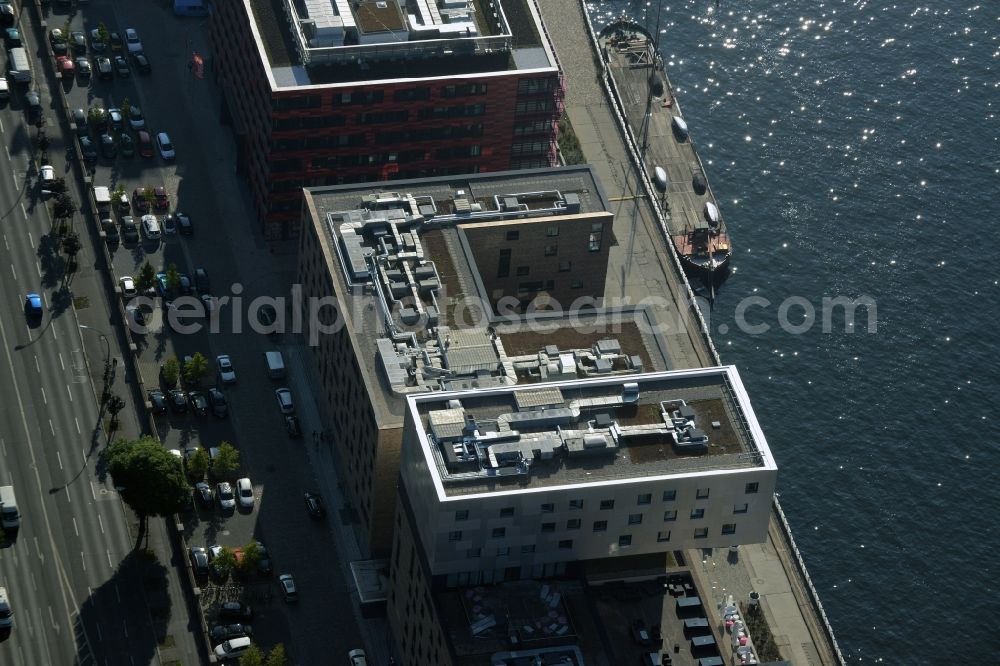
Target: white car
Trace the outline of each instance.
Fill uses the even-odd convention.
[[[253,489],[250,479],[246,477],[237,480],[237,490],[240,506],[246,509],[252,509],[255,501]]]
[[[149,214],[142,216],[141,221],[142,230],[147,239],[154,240],[159,240],[161,236],[161,229],[159,221],[155,215]]]
[[[281,411],[284,414],[293,414],[295,411],[291,391],[287,388],[280,388],[275,390],[275,394]]]
[[[129,122],[132,129],[140,130],[145,128],[145,121],[140,108],[135,106],[131,106],[129,114]]]
[[[124,276],[119,280],[123,295],[127,299],[131,299],[137,295],[137,289],[133,279],[131,276]]]
[[[156,142],[161,158],[165,160],[173,160],[176,155],[173,145],[167,133],[161,132],[156,135]]]
[[[40,177],[43,189],[50,183],[55,180],[55,171],[53,165],[43,165],[40,169]]]
[[[231,484],[227,482],[222,482],[217,484],[216,495],[218,501],[221,509],[228,511],[235,510],[236,502]]]
[[[292,575],[288,574],[283,574],[279,576],[279,582],[286,602],[291,603],[298,601],[297,589],[294,582]]]
[[[228,355],[219,355],[216,360],[222,382],[226,384],[231,384],[236,382],[236,374],[230,358]]]
[[[135,53],[142,52],[143,50],[142,44],[137,31],[132,28],[127,28],[125,31],[125,41],[127,45],[127,49],[129,53]]]

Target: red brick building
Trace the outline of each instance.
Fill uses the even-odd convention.
[[[301,218],[301,188],[382,180],[462,174],[548,166],[555,164],[557,121],[561,115],[564,88],[555,54],[543,27],[534,0],[443,0],[402,4],[396,0],[226,0],[215,4],[211,22],[213,45],[212,72],[224,91],[224,115],[232,124],[239,151],[238,167],[248,180],[259,223],[267,238],[297,237]]]

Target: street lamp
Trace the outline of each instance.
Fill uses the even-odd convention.
[[[107,337],[99,330],[83,324],[79,324],[79,328],[94,331],[104,343],[105,349],[103,384],[101,399],[101,405],[105,404],[111,396],[110,387],[114,380],[114,369],[117,365],[117,358],[111,360],[110,343]]]

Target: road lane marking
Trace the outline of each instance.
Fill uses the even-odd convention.
[[[61,368],[64,372],[65,366],[63,357],[61,353],[62,352],[58,353],[58,357],[60,362]]]
[[[85,559],[85,555],[83,551],[81,551],[81,560],[84,571],[88,570],[86,564]]]
[[[40,367],[37,355],[34,356],[34,360],[36,367],[36,371],[39,375],[40,373]]]
[[[38,539],[39,538],[35,537],[33,538],[36,549],[36,553],[38,556],[41,562],[44,563],[44,556],[40,550]]]
[[[98,514],[99,525],[102,533],[103,535],[105,531],[102,518],[100,514]]]
[[[17,277],[14,265],[12,263],[11,266],[11,270],[14,280],[17,281]]]
[[[5,442],[1,437],[0,440],[0,449],[2,449],[2,454],[6,457],[7,453],[6,449]]]
[[[78,434],[82,434],[82,433],[79,422],[76,416],[74,419],[76,427]]]
[[[23,201],[20,205],[22,212],[24,218],[27,219],[28,217]],[[29,232],[29,238],[31,242],[33,248],[35,247],[33,239],[31,239],[31,235]]]
[[[36,270],[40,279],[42,276],[42,272],[39,264],[36,263]]]
[[[71,389],[69,385],[66,385],[68,395],[71,402],[74,400],[73,397]]]
[[[4,240],[5,246],[7,250],[10,250],[10,247],[7,241],[6,235],[4,235]]]
[[[53,334],[53,339],[57,339],[57,330],[55,326],[51,326],[52,336]]]
[[[3,124],[1,119],[0,121],[0,132],[3,132],[4,130]]]
[[[109,568],[113,570],[115,568],[114,567],[111,555],[109,549],[106,549],[106,553],[109,564]]]
[[[50,430],[53,436],[55,436],[55,430],[54,425],[51,419],[49,419]]]
[[[72,516],[72,520],[76,536],[79,537],[79,532],[77,523],[74,516],[73,518]]]
[[[29,231],[28,233],[29,241],[33,249],[34,248],[36,247],[34,241],[33,236]],[[22,205],[22,211],[23,209],[23,203]]]
[[[127,624],[123,619],[123,625],[125,637],[128,638],[128,635]]]
[[[103,641],[103,638],[102,633],[100,629],[100,623],[95,623],[95,628],[97,632],[98,638],[99,641]]]
[[[61,471],[62,469],[63,471],[63,464],[61,460],[61,455],[59,451],[57,449],[57,460]]]
[[[44,387],[41,387],[40,386],[44,404],[47,404],[47,399]]]
[[[33,589],[36,593],[38,589],[34,573],[30,571],[30,576]]]
[[[48,609],[50,617],[51,626],[55,629],[57,634],[59,633],[59,626],[56,622],[54,617],[54,613],[51,606],[49,604]]]
[[[90,481],[89,483],[91,491],[92,491],[92,497],[95,502],[96,502],[96,493],[94,487],[93,481]]]
[[[119,588],[117,583],[115,583],[114,587],[118,604],[121,604],[121,600]]]

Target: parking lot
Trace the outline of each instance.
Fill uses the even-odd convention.
[[[254,297],[285,292],[295,276],[295,245],[267,247],[251,217],[246,194],[235,174],[235,153],[229,131],[219,123],[217,98],[207,64],[211,58],[201,20],[175,18],[164,3],[118,3],[95,0],[78,8],[53,3],[47,28],[83,32],[87,38],[87,56],[95,64],[89,41],[89,32],[103,22],[107,30],[124,36],[127,28],[136,29],[151,70],[143,76],[132,66],[129,75],[101,79],[97,72],[87,80],[74,76],[63,81],[71,109],[139,107],[154,145],[152,157],[121,155],[121,137],[111,133],[118,145],[116,156],[99,156],[93,166],[93,184],[132,193],[136,188],[166,188],[168,210],[154,211],[158,216],[183,210],[191,218],[194,234],[164,234],[159,238],[111,244],[115,275],[137,277],[146,261],[159,273],[172,265],[192,278],[199,267],[211,276],[211,293],[218,297],[240,293],[244,303],[219,309],[218,332],[199,331],[185,334],[170,330],[154,315],[148,334],[135,336],[143,381],[149,389],[160,386],[160,368],[167,359],[202,353],[210,362],[203,389],[215,386],[225,394],[229,407],[227,417],[168,412],[155,418],[166,447],[180,450],[215,447],[227,440],[240,450],[241,470],[232,477],[249,476],[257,499],[253,510],[224,513],[218,508],[199,508],[182,517],[190,547],[240,547],[255,539],[265,543],[273,564],[273,575],[253,577],[241,586],[208,584],[202,599],[211,628],[217,603],[236,594],[254,607],[254,639],[264,648],[283,641],[294,663],[319,663],[360,645],[355,615],[344,611],[352,601],[328,521],[338,519],[338,507],[330,506],[327,520],[310,519],[302,495],[318,486],[309,456],[312,432],[322,429],[307,379],[308,356],[296,335],[261,335],[247,330],[247,306]],[[290,439],[273,391],[283,385],[291,388],[305,438]],[[288,363],[288,379],[278,383],[269,378],[263,352],[281,349]],[[296,605],[285,604],[279,592],[277,576],[286,573],[294,575],[300,599]],[[237,376],[234,384],[222,384],[214,361],[219,354],[229,354]],[[168,132],[176,157],[164,160],[154,144],[156,133]],[[189,68],[193,51],[206,57],[206,78],[196,79]],[[100,132],[92,127],[88,133],[100,153]],[[137,140],[137,131],[124,121],[122,131]],[[112,217],[121,237],[120,212]],[[138,224],[142,215],[133,209],[130,213]]]

